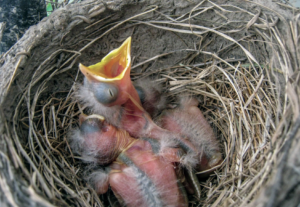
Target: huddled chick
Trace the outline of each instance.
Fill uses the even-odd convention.
[[[87,116],[81,115],[80,120],[80,128],[73,130],[70,137],[72,149],[76,153],[81,155],[84,161],[102,165],[109,164],[104,170],[99,170],[95,171],[89,176],[89,180],[98,194],[102,194],[106,192],[109,185],[121,204],[132,207],[145,206],[174,206],[183,207],[188,206],[186,194],[184,189],[178,180],[174,168],[173,163],[180,161],[182,154],[180,149],[165,149],[157,142],[151,143],[145,139],[134,139],[125,131],[117,128],[104,121],[104,118],[98,115],[93,115]]]
[[[211,127],[198,107],[199,103],[195,98],[188,96],[179,96],[177,102],[177,107],[170,109],[167,108],[166,101],[163,95],[161,87],[154,83],[149,79],[144,79],[143,81],[139,81],[136,88],[140,97],[143,108],[148,112],[146,109],[149,108],[149,102],[158,103],[156,108],[154,103],[150,108],[151,114],[155,114],[155,123],[162,128],[174,132],[178,133],[185,137],[195,146],[199,153],[199,161],[195,169],[199,172],[204,171],[208,171],[218,165],[222,162],[222,156],[219,144]],[[160,106],[160,103],[164,103],[164,107]]]

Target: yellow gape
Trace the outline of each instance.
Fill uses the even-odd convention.
[[[87,67],[83,65],[80,62],[79,66],[80,70],[89,81],[111,82],[115,81],[122,80],[126,73],[130,74],[131,60],[130,52],[131,42],[131,37],[130,37],[125,40],[125,41],[120,47],[112,51],[107,55],[98,63]]]

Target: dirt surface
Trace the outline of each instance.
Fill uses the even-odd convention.
[[[133,65],[155,56],[175,51],[175,53],[165,56],[157,61],[151,62],[132,71],[138,73],[146,69],[154,71],[161,68],[166,68],[180,62],[185,63],[202,63],[206,61],[207,56],[203,55],[199,55],[191,62],[187,60],[181,61],[188,55],[194,53],[185,50],[199,48],[201,38],[194,35],[178,34],[171,31],[166,31],[135,22],[144,19],[165,19],[158,13],[152,13],[148,15],[144,15],[115,29],[107,35],[105,35],[82,52],[80,57],[70,64],[62,65],[64,61],[71,57],[74,53],[65,50],[72,50],[76,51],[84,47],[88,41],[102,34],[103,28],[110,23],[120,21],[139,13],[144,9],[144,4],[142,0],[138,3],[128,1],[124,1],[115,4],[111,9],[109,5],[104,6],[93,3],[85,3],[84,7],[69,5],[70,10],[60,9],[56,10],[52,16],[43,19],[40,24],[33,26],[13,48],[9,55],[2,62],[2,71],[0,75],[4,82],[2,83],[3,87],[7,86],[13,71],[8,65],[17,65],[17,58],[12,58],[17,55],[23,58],[16,72],[16,77],[14,81],[11,85],[11,94],[18,94],[23,93],[19,90],[24,88],[32,76],[33,72],[37,69],[43,60],[48,60],[40,71],[46,70],[50,66],[55,65],[55,68],[61,70],[68,68],[70,73],[74,75],[77,73],[77,66],[79,62],[88,65],[96,63],[106,54],[121,43],[125,38],[131,35],[133,39],[132,45]],[[271,49],[258,39],[257,42],[248,42],[256,36],[249,31],[242,30],[241,32],[232,34],[232,38],[239,40],[247,36],[251,37],[240,43],[253,54],[258,62],[262,63],[266,62],[269,57],[263,54],[271,54]],[[160,9],[157,11],[169,15],[180,15],[188,12],[197,4],[191,4],[187,1],[166,1],[162,2],[153,0],[149,5],[157,5]],[[205,33],[205,42],[201,42],[201,47],[207,51],[213,53],[233,43],[213,33]],[[206,27],[222,27],[223,17],[212,11],[209,11],[190,23],[196,23]],[[87,11],[92,8],[103,7],[103,12],[96,18],[105,20],[87,29],[83,29],[89,25],[83,21],[79,16],[86,16]],[[234,13],[226,16],[231,23],[226,25],[226,29],[238,30],[242,26],[244,22],[249,21],[249,16],[241,13]],[[59,84],[54,86],[50,84],[47,89],[50,93],[69,88],[72,83],[59,75],[55,80]],[[234,58],[238,59],[246,57],[240,49],[232,49],[232,47],[217,54],[223,58]],[[246,5],[238,0],[234,5],[244,7],[248,10],[256,11],[257,6],[253,4]],[[30,51],[30,58],[26,55],[18,55],[18,53]],[[8,97],[7,101],[13,103],[16,96],[12,95],[12,97]],[[229,4],[231,1],[218,1],[215,3]],[[268,3],[264,1],[264,6],[273,5],[271,1]],[[282,10],[281,14],[289,13]],[[122,8],[122,4],[127,6]],[[14,106],[11,107],[13,112]],[[269,11],[269,15],[273,14]]]

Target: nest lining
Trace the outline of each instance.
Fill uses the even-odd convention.
[[[214,129],[223,150],[224,162],[208,179],[201,181],[202,197],[199,201],[191,197],[190,205],[217,206],[244,206],[249,203],[253,204],[259,192],[271,179],[272,174],[281,159],[280,154],[288,140],[298,113],[298,98],[295,91],[298,75],[292,84],[287,79],[292,77],[293,69],[297,64],[288,52],[288,44],[293,45],[297,55],[297,38],[284,38],[281,15],[274,11],[268,11],[264,6],[248,2],[246,6],[238,4],[222,4],[216,1],[202,1],[189,7],[185,1],[181,6],[181,11],[171,11],[165,5],[151,6],[144,4],[128,5],[119,8],[123,13],[116,12],[105,16],[100,14],[94,16],[90,19],[84,16],[78,17],[82,21],[73,29],[61,36],[54,50],[39,57],[38,65],[24,90],[17,99],[11,127],[7,126],[8,132],[5,136],[12,162],[17,169],[22,172],[23,179],[30,184],[30,199],[46,206],[103,206],[109,204],[110,194],[97,196],[95,192],[83,179],[85,165],[70,149],[67,138],[68,129],[78,126],[78,115],[86,110],[74,100],[73,95],[76,85],[83,79],[77,68],[78,62],[93,64],[97,62],[110,50],[117,47],[129,35],[133,36],[132,48],[133,64],[131,74],[133,80],[148,77],[163,85],[168,99],[173,100],[177,94],[191,94],[200,101],[200,108]],[[296,22],[289,24],[293,37],[298,37]],[[137,13],[125,13],[128,7]]]

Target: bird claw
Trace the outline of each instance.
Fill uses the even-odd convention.
[[[211,155],[210,161],[209,159],[208,165],[211,169],[212,168],[220,164],[222,161],[223,160],[222,155],[220,152],[216,152],[212,157]]]

